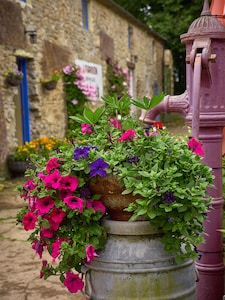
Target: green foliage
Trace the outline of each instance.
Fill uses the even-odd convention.
[[[142,0],[141,1],[137,0],[128,1],[124,0],[115,0],[115,2],[122,6],[122,7],[144,23],[150,26],[156,32],[166,39],[166,47],[172,50],[176,74],[180,81],[175,81],[175,94],[180,94],[186,89],[185,76],[185,47],[180,40],[180,35],[186,33],[192,22],[200,16],[203,5],[203,1],[195,0],[184,1],[182,0]]]
[[[111,96],[115,95],[114,94],[118,95],[119,98],[123,95],[128,93],[129,83],[129,78],[128,71],[118,66],[118,62],[110,60],[109,58],[106,60],[107,64],[106,78],[107,82],[107,94]]]
[[[56,82],[60,79],[61,75],[61,72],[57,71],[59,70],[54,70],[52,74],[48,77],[43,79],[40,79],[40,83],[43,84],[50,82]]]
[[[212,185],[213,178],[212,171],[208,166],[201,163],[201,157],[193,152],[185,141],[179,141],[169,134],[167,130],[157,122],[154,127],[148,127],[130,117],[127,113],[131,104],[139,107],[152,108],[162,100],[162,95],[151,100],[147,98],[135,100],[126,95],[119,98],[115,95],[102,98],[105,104],[94,112],[89,109],[85,108],[83,115],[78,114],[72,118],[82,124],[82,132],[79,127],[74,130],[72,140],[63,144],[55,151],[51,152],[50,158],[40,157],[30,157],[36,169],[28,170],[25,174],[33,180],[18,188],[23,196],[28,202],[28,208],[19,212],[17,218],[24,223],[26,213],[31,212],[38,216],[29,239],[33,243],[37,240],[52,256],[54,252],[54,244],[58,238],[62,241],[59,248],[58,264],[53,265],[49,263],[43,268],[44,278],[54,275],[59,275],[62,282],[67,272],[74,269],[81,273],[81,267],[87,255],[86,251],[87,245],[93,245],[96,251],[103,249],[106,237],[105,230],[101,223],[104,212],[102,209],[95,209],[88,207],[88,203],[101,203],[102,195],[93,191],[90,185],[103,177],[112,177],[119,181],[123,190],[122,194],[133,194],[137,199],[124,210],[134,213],[129,221],[134,221],[141,216],[143,220],[147,220],[164,233],[162,240],[166,251],[176,254],[178,263],[186,258],[198,258],[197,246],[204,241],[204,231],[203,222],[206,218],[211,199],[207,199],[207,188]],[[52,236],[43,236],[42,229],[48,230],[52,228],[51,215],[53,208],[61,209],[65,214],[63,220],[54,231]],[[47,197],[52,198],[46,202],[53,201],[54,205],[45,213],[39,213],[40,198]],[[76,197],[69,206],[67,200],[68,194]],[[72,184],[70,180],[77,183],[75,188],[70,190]],[[81,200],[82,208],[76,206]],[[65,179],[70,181],[63,184]]]
[[[88,97],[84,94],[83,90],[79,87],[79,82],[81,82],[82,83],[84,78],[80,68],[75,65],[71,65],[73,66],[68,66],[63,69],[63,74],[62,76],[64,84],[64,89],[66,96],[67,112],[68,120],[67,137],[71,137],[72,133],[72,130],[76,128],[77,124],[70,116],[75,116],[76,114],[80,114],[83,110],[85,106],[88,101]]]
[[[24,145],[19,145],[15,150],[15,151],[10,158],[11,160],[22,161],[27,161],[30,156],[34,154],[38,154],[38,156],[41,156],[48,157],[50,153],[53,149],[57,149],[58,146],[64,142],[62,139],[60,139],[53,137],[41,137],[25,143]]]

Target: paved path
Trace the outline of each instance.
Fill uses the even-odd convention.
[[[29,244],[26,240],[29,235],[29,232],[25,232],[21,226],[17,225],[15,217],[17,212],[24,204],[17,192],[14,191],[15,186],[22,180],[16,179],[9,181],[0,182],[0,266],[1,270],[0,275],[0,300],[42,300],[46,299],[51,300],[85,300],[85,297],[80,293],[74,294],[70,294],[66,288],[59,281],[58,277],[51,277],[46,280],[40,279],[39,277],[41,265],[41,261]]]

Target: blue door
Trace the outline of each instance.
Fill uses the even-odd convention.
[[[30,130],[29,111],[29,106],[28,91],[27,72],[27,64],[26,59],[18,57],[17,59],[18,69],[23,72],[23,77],[22,82],[20,86],[20,92],[21,112],[21,119],[22,129],[21,127],[22,133],[22,140],[24,144],[26,141],[30,141]]]

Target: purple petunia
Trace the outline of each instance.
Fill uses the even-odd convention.
[[[90,176],[93,177],[97,176],[98,174],[101,177],[105,177],[107,174],[105,170],[107,168],[109,168],[109,164],[104,161],[103,159],[99,158],[97,159],[93,162],[90,165]]]
[[[137,164],[137,163],[139,159],[139,157],[137,156],[134,156],[130,157],[126,160],[131,163]]]
[[[85,146],[81,147],[77,147],[74,151],[74,158],[75,160],[79,160],[81,158],[87,158],[89,157],[89,153],[91,149],[97,149],[97,147],[93,146]]]
[[[89,152],[91,148],[90,146],[84,146],[82,147],[77,147],[74,151],[74,159],[77,160],[78,160],[83,157],[84,158],[88,158],[89,156]]]
[[[171,192],[167,192],[163,194],[163,198],[162,202],[165,204],[171,204],[171,203],[176,201],[176,199],[173,192],[169,191]]]

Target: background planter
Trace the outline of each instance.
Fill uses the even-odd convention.
[[[28,168],[32,168],[32,166],[28,163],[30,162],[25,161],[21,161],[13,160],[10,155],[7,160],[7,162],[8,168],[12,177],[23,176],[25,172]]]
[[[22,80],[22,79],[17,78],[13,78],[7,77],[6,79],[6,83],[11,86],[15,86],[13,87],[18,86],[19,86]]]
[[[54,90],[55,89],[57,85],[57,81],[51,81],[53,82],[48,82],[42,83],[42,85],[45,89],[50,90]]]

